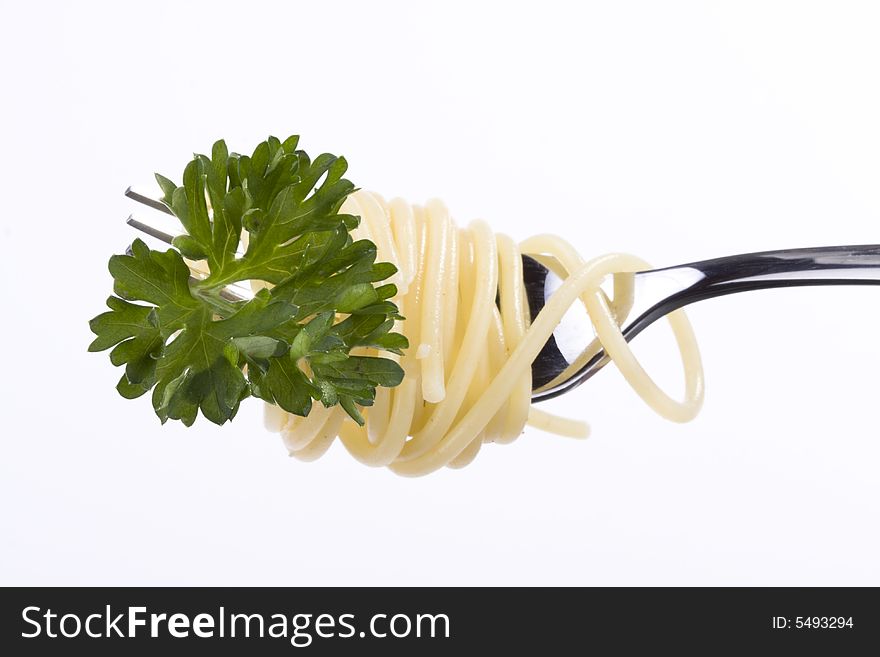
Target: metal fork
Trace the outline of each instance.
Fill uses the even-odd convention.
[[[785,287],[825,285],[880,285],[880,245],[858,245],[790,249],[735,255],[617,276],[628,276],[634,292],[632,305],[623,317],[618,317],[623,335],[629,341],[658,319],[677,309],[695,302],[738,292]],[[575,306],[565,317],[532,364],[532,401],[537,402],[558,396],[575,388],[593,376],[610,361],[593,336],[592,326],[583,308]],[[531,318],[535,318],[562,281],[556,274],[532,257],[523,255],[523,275]],[[151,210],[150,218],[129,216],[127,223],[152,238],[170,244],[180,230],[159,227],[172,213],[163,202],[129,187],[124,194]],[[226,296],[231,300],[243,300],[252,295],[249,289],[240,286],[227,289]],[[586,361],[578,370],[559,381],[560,376],[577,360]]]

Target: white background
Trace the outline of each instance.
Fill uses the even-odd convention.
[[[659,266],[738,252],[798,246],[880,242],[880,17],[873,2],[579,3],[251,2],[48,3],[3,1],[0,29],[2,182],[2,457],[0,461],[0,584],[853,584],[880,584],[880,429],[878,425],[880,288],[819,288],[755,293],[703,302],[689,311],[702,347],[708,383],[704,414],[686,426],[654,417],[611,367],[549,409],[591,421],[594,435],[582,443],[529,430],[511,446],[487,446],[470,467],[410,480],[359,465],[338,445],[316,464],[289,459],[278,437],[263,430],[259,403],[248,402],[232,425],[160,426],[146,399],[125,402],[113,389],[119,375],[103,354],[88,354],[88,324],[111,290],[105,260],[132,240],[123,190],[159,171],[177,178],[192,151],[205,151],[218,136],[243,152],[268,135],[302,134],[305,149],[345,154],[357,185],[417,202],[441,195],[461,222],[478,216],[518,239],[546,230],[567,236],[587,257],[614,250],[636,253]],[[677,390],[680,374],[665,327],[635,344],[660,382]]]

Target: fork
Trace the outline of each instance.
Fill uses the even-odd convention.
[[[614,275],[616,282],[633,290],[631,305],[619,312],[617,319],[625,339],[630,341],[650,325],[671,312],[695,302],[738,292],[787,287],[826,285],[880,285],[880,245],[855,245],[788,249],[733,255],[663,268]],[[536,402],[556,397],[577,387],[600,371],[611,360],[592,336],[592,326],[584,309],[577,305],[568,312],[532,364],[532,401]],[[170,226],[163,228],[172,212],[164,202],[129,187],[124,194],[149,210],[149,218],[130,215],[126,221],[129,225],[156,240],[169,245],[179,231]],[[523,277],[531,318],[535,318],[562,281],[552,270],[534,258],[523,254]],[[253,294],[244,286],[230,286],[225,293],[227,300],[238,301],[246,299]],[[576,362],[583,363],[576,371],[560,378]]]

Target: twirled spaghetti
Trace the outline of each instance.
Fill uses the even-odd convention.
[[[371,239],[377,246],[379,260],[396,263],[399,271],[391,281],[398,286],[397,303],[406,319],[395,329],[407,336],[411,347],[399,361],[406,374],[398,388],[378,388],[375,404],[365,411],[366,425],[360,428],[340,409],[315,405],[307,418],[291,415],[275,406],[266,405],[266,427],[280,432],[291,455],[307,461],[320,457],[338,436],[353,457],[371,466],[387,466],[401,475],[422,476],[443,466],[462,467],[473,459],[484,442],[511,443],[528,424],[562,435],[586,436],[586,424],[557,417],[531,407],[531,364],[569,307],[580,300],[586,308],[600,344],[638,394],[663,417],[682,422],[695,417],[703,397],[702,367],[693,332],[682,310],[668,315],[685,367],[685,397],[681,403],[665,394],[639,365],[619,329],[617,318],[628,301],[625,280],[617,281],[613,301],[599,288],[606,275],[649,268],[646,263],[632,256],[612,254],[584,262],[567,242],[552,236],[535,236],[518,245],[505,235],[493,233],[485,222],[475,221],[465,228],[456,226],[442,202],[432,200],[424,207],[412,206],[398,199],[387,202],[374,193],[359,191],[349,197],[341,211],[362,217],[354,237]],[[565,280],[531,324],[523,285],[521,252],[552,263]]]

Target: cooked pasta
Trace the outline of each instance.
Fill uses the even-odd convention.
[[[409,339],[410,348],[398,359],[406,375],[399,387],[378,389],[374,405],[366,409],[363,428],[350,420],[342,409],[315,405],[307,418],[292,415],[273,405],[266,406],[267,428],[280,433],[291,455],[307,461],[320,457],[338,437],[353,457],[370,466],[386,466],[400,475],[421,476],[444,466],[461,467],[471,462],[485,442],[509,443],[518,437],[526,424],[557,434],[585,438],[589,428],[582,422],[560,418],[531,407],[531,364],[570,306],[583,303],[597,334],[592,349],[603,348],[635,391],[660,415],[680,423],[694,418],[702,403],[703,389],[701,360],[690,324],[680,309],[668,316],[684,364],[685,398],[679,403],[661,390],[640,366],[618,328],[631,302],[631,278],[621,274],[648,268],[646,263],[632,256],[612,254],[584,262],[569,244],[554,236],[540,235],[517,245],[510,237],[493,233],[485,222],[475,221],[465,228],[456,226],[444,205],[436,199],[419,208],[398,199],[388,202],[374,193],[360,190],[349,197],[341,211],[362,217],[354,237],[371,239],[378,247],[378,259],[396,264],[397,303],[406,319],[395,328]],[[531,323],[522,276],[522,252],[533,256],[566,279]],[[612,300],[599,286],[608,275],[616,275]],[[568,369],[572,372],[592,354],[589,350]]]

